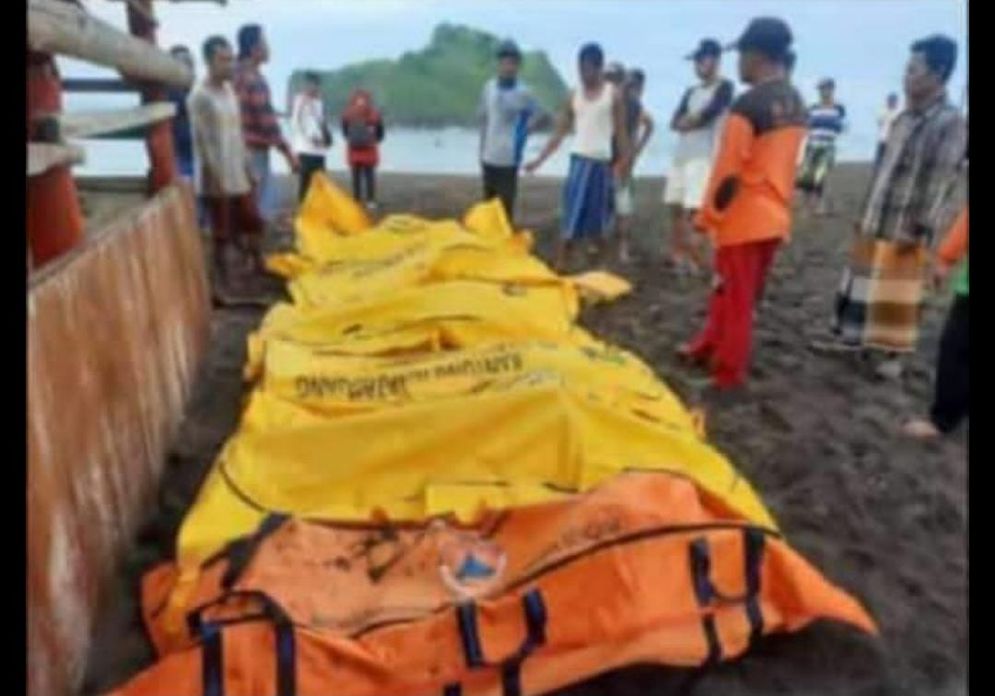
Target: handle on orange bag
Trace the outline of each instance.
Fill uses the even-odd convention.
[[[457,622],[467,663],[470,668],[493,667],[501,667],[504,696],[521,696],[520,669],[522,662],[537,648],[546,642],[547,611],[539,589],[534,589],[522,596],[522,606],[526,623],[526,636],[520,646],[513,654],[498,662],[488,661],[485,657],[479,633],[476,602],[469,602],[457,605]]]

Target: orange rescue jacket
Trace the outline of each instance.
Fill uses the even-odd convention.
[[[950,230],[940,245],[937,252],[940,259],[948,265],[952,266],[962,259],[968,251],[968,210],[966,206],[958,216]]]
[[[696,227],[710,234],[717,247],[788,237],[791,225],[790,204],[794,186],[798,151],[805,135],[805,107],[799,94],[788,82],[778,80],[760,84],[743,94],[733,105],[725,125],[702,207],[696,219]]]

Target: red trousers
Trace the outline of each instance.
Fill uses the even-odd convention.
[[[709,362],[714,383],[721,387],[737,386],[745,382],[750,356],[755,304],[774,259],[781,239],[770,239],[719,248],[715,256],[716,285],[711,294],[705,326],[690,344],[692,357]]]

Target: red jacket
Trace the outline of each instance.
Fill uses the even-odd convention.
[[[374,118],[366,121],[367,126],[374,130],[375,143],[367,147],[360,148],[347,144],[347,163],[351,166],[377,166],[379,162],[379,150],[378,143],[384,138],[384,128],[382,120],[377,114]],[[348,120],[344,117],[342,121],[342,130],[344,138],[348,138]]]
[[[379,162],[379,149],[378,145],[384,137],[384,125],[379,111],[374,107],[372,97],[366,90],[355,90],[350,96],[348,104],[342,115],[342,132],[347,144],[347,162],[350,167],[359,166],[377,166]],[[358,122],[364,124],[372,130],[373,144],[365,147],[355,147],[348,144],[348,136],[349,124]]]

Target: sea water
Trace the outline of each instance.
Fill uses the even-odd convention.
[[[389,130],[381,148],[381,172],[463,175],[479,175],[479,132],[463,128],[428,129],[394,128]],[[85,140],[86,162],[73,170],[80,176],[142,176],[149,165],[142,141]],[[664,176],[668,172],[675,139],[668,131],[658,131],[638,161],[635,172],[639,176]],[[874,138],[848,138],[843,136],[839,161],[867,161],[873,156]],[[568,139],[556,154],[543,165],[539,175],[560,176],[566,175],[570,144]],[[341,138],[337,138],[326,158],[327,168],[333,171],[347,170],[345,148]],[[526,150],[526,159],[536,157],[549,136],[538,133],[529,139]],[[286,174],[289,170],[283,157],[277,152],[272,153],[274,172]]]

